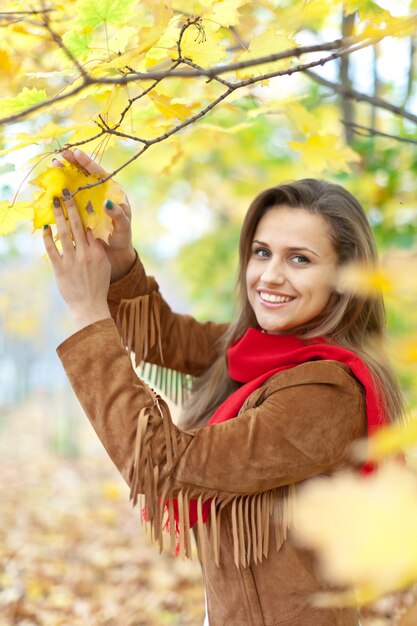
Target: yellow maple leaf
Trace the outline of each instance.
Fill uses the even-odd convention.
[[[168,97],[162,94],[158,93],[154,89],[154,91],[149,92],[148,97],[152,100],[156,107],[165,117],[169,119],[174,118],[184,121],[191,116],[193,112],[191,108],[184,105],[180,103],[176,103]]]
[[[284,113],[286,116],[296,128],[300,132],[305,135],[309,133],[320,133],[321,122],[302,105],[296,102],[291,102],[284,106]]]
[[[343,291],[364,295],[373,295],[381,293],[386,296],[391,294],[394,288],[394,284],[387,271],[380,268],[372,267],[364,267],[359,264],[351,264],[345,266],[340,270],[338,282],[339,288]]]
[[[8,51],[4,49],[0,49],[0,78],[3,74],[6,78],[10,78],[16,72],[15,67]]]
[[[367,454],[368,458],[378,460],[389,455],[394,455],[404,450],[414,448],[417,444],[417,414],[413,418],[405,423],[395,424],[380,430],[367,441]]]
[[[409,469],[395,462],[383,464],[372,476],[365,478],[353,472],[344,472],[329,478],[322,477],[312,480],[299,491],[296,506],[296,519],[293,531],[302,546],[315,550],[322,570],[328,581],[338,586],[351,588],[354,584],[359,602],[371,602],[388,592],[401,588],[417,580],[417,543],[415,539],[417,520],[417,476]],[[356,601],[351,591],[342,595],[341,602]],[[332,604],[338,604],[333,599],[328,597]]]
[[[263,57],[289,50],[297,47],[296,41],[285,34],[278,32],[276,28],[272,28],[255,36],[250,42],[248,50],[239,55],[237,62],[250,61]],[[291,64],[291,58],[283,60],[242,69],[237,71],[236,74],[238,79],[244,79],[260,75],[271,71],[289,68]]]
[[[92,188],[79,191],[77,189],[100,180],[99,175],[86,175],[70,164],[64,162],[63,167],[59,168],[52,167],[47,169],[35,179],[30,182],[44,190],[38,193],[32,205],[34,210],[34,229],[40,228],[44,225],[55,223],[52,205],[54,197],[61,197],[63,188],[67,188],[72,193],[76,192],[75,199],[84,226],[91,228],[94,236],[107,242],[113,229],[111,220],[104,211],[104,202],[108,198],[117,203],[125,201],[125,196],[120,186],[111,179]]]
[[[246,4],[248,4],[248,0],[219,0],[215,2],[201,2],[201,4],[206,4],[209,9],[203,13],[203,19],[211,22],[216,30],[221,27],[238,26],[240,19],[239,9]]]
[[[325,135],[312,135],[303,143],[301,142],[291,141],[287,144],[292,148],[300,152],[302,161],[311,173],[320,174],[325,170],[342,171],[349,173],[351,170],[349,163],[360,161],[360,156],[347,146],[342,145],[338,137],[330,133]]]
[[[223,34],[217,30],[215,26],[205,24],[193,24],[185,30],[181,42],[181,52],[182,56],[203,67],[209,67],[222,61],[228,54],[226,45]],[[177,50],[172,55],[174,59],[177,55]]]
[[[0,201],[0,237],[11,233],[13,233],[19,223],[33,219],[33,207],[31,202],[16,202],[12,204],[6,200],[4,201]]]

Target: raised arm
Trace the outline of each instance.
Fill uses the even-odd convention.
[[[174,313],[160,293],[158,284],[152,276],[148,278],[138,255],[135,262],[129,273],[120,280],[109,286],[108,302],[111,314],[116,323],[125,346],[136,354],[136,362],[143,360],[188,374],[198,376],[208,368],[218,356],[218,341],[229,325],[210,322],[200,322],[191,316]]]
[[[127,354],[120,345],[113,320],[104,320],[84,329],[61,344],[58,353],[77,396],[106,450],[130,487],[134,502],[140,493],[144,494],[156,538],[161,536],[162,514],[158,503],[177,497],[186,511],[190,497],[198,502],[198,522],[202,519],[203,501],[212,500],[211,517],[226,504],[232,503],[237,522],[244,519],[244,511],[252,511],[255,517],[277,505],[282,516],[282,505],[275,504],[278,491],[314,475],[329,472],[348,463],[348,444],[366,433],[365,406],[362,389],[345,366],[332,361],[310,362],[278,374],[251,396],[238,416],[224,423],[197,430],[183,431],[173,424],[167,407],[136,375]],[[265,523],[258,520],[253,522],[260,532]],[[188,525],[185,520],[184,543]],[[92,392],[92,380],[97,391]]]
[[[111,315],[116,322],[123,343],[129,352],[134,352],[137,365],[143,360],[188,374],[197,376],[210,366],[217,356],[217,341],[227,328],[227,324],[201,323],[189,316],[174,313],[159,292],[159,286],[153,278],[146,275],[143,265],[133,246],[131,226],[132,213],[128,198],[119,206],[109,198],[105,205],[106,214],[113,219],[113,232],[108,243],[102,246],[110,265],[110,284],[108,292],[107,303]],[[63,158],[83,171],[104,176],[107,174],[100,165],[79,149],[62,151]],[[59,168],[60,162],[55,159],[53,164]]]

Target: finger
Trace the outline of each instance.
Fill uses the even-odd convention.
[[[53,203],[53,211],[57,228],[57,233],[62,245],[63,253],[68,254],[73,253],[74,251],[73,239],[66,219],[63,211],[61,205],[60,199],[54,196]]]
[[[53,167],[62,168],[64,167],[62,163],[56,158],[54,158],[53,157],[52,162]]]
[[[44,245],[49,258],[54,268],[55,269],[60,261],[61,260],[61,256],[58,250],[54,241],[53,242],[52,230],[49,225],[44,225],[43,230],[43,235]]]
[[[128,202],[126,203],[120,203],[121,208],[122,208],[126,215],[129,219],[129,221],[131,221],[132,215],[131,207],[129,203]]]
[[[95,249],[100,249],[103,254],[104,254],[104,242],[99,238],[95,238],[94,234],[90,228],[87,228],[85,233],[87,241],[89,246],[97,248]]]
[[[87,228],[85,233],[87,241],[90,246],[93,245],[94,245],[95,239],[91,229],[89,228]]]
[[[131,217],[130,206],[128,209],[128,205],[124,204],[119,205],[113,202],[109,199],[107,199],[104,204],[105,209],[107,214],[113,221],[115,229],[120,230],[127,230],[130,226]]]
[[[88,245],[87,242],[81,218],[74,198],[68,189],[64,188],[62,191],[62,196],[64,205],[67,211],[68,219],[72,235],[72,237],[76,247],[81,248],[84,246]]]
[[[107,172],[96,162],[87,155],[86,153],[79,149],[75,149],[73,152],[69,150],[64,150],[61,155],[69,162],[80,168],[81,170],[91,174],[102,176],[106,176]]]

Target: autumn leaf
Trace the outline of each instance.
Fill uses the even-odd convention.
[[[72,54],[77,58],[82,60],[86,58],[90,52],[90,44],[92,39],[92,35],[91,31],[83,32],[79,32],[75,31],[70,31],[64,34],[62,39],[65,45]]]
[[[13,75],[14,71],[14,67],[11,56],[7,50],[0,48],[0,76],[3,74],[8,78]]]
[[[321,122],[305,107],[301,104],[293,101],[294,102],[289,103],[284,106],[284,112],[286,116],[298,131],[304,135],[312,133],[320,133]]]
[[[77,16],[78,25],[94,27],[104,22],[115,25],[126,23],[130,20],[131,14],[135,0],[78,0],[75,9]]]
[[[210,8],[208,11],[203,13],[203,20],[210,21],[215,29],[222,27],[238,26],[240,19],[240,14],[239,10],[246,4],[248,3],[248,0],[219,0],[215,1],[211,0],[200,3]]]
[[[363,294],[382,294],[387,295],[391,293],[394,287],[392,278],[387,272],[380,268],[363,267],[358,264],[344,266],[339,273],[338,286],[341,291],[365,295]]]
[[[47,97],[45,90],[43,89],[30,88],[24,87],[20,93],[17,96],[0,99],[0,115],[3,117],[16,114],[26,109],[45,101]]]
[[[327,580],[337,586],[348,587],[347,594],[329,594],[325,600],[332,604],[341,604],[373,601],[385,593],[404,587],[417,580],[417,544],[415,537],[417,522],[417,476],[404,466],[391,462],[381,467],[375,474],[365,478],[352,472],[345,472],[331,478],[321,477],[313,480],[300,490],[297,501],[294,533],[299,543],[317,553],[321,568]]]
[[[276,28],[272,28],[254,37],[250,42],[248,50],[239,55],[238,62],[248,61],[285,51],[297,47],[296,41],[292,38],[285,34],[278,32]],[[238,79],[246,79],[270,71],[277,69],[282,69],[290,67],[291,59],[283,59],[285,60],[273,62],[273,65],[269,64],[265,64],[239,70],[236,73]]]
[[[113,229],[111,220],[104,211],[104,204],[107,197],[117,203],[123,202],[125,198],[124,194],[119,185],[110,179],[90,189],[77,191],[78,188],[98,181],[101,177],[94,175],[86,175],[70,164],[64,162],[62,168],[49,168],[30,183],[43,189],[32,204],[34,211],[34,228],[40,228],[46,224],[54,224],[55,220],[52,208],[53,198],[62,196],[62,189],[67,188],[71,193],[75,193],[75,200],[85,228],[90,227],[94,236],[107,242]]]
[[[379,460],[389,455],[394,455],[404,450],[409,450],[417,447],[417,415],[405,423],[392,425],[392,426],[382,429],[373,436],[367,443],[367,455],[369,459]]]
[[[7,235],[15,231],[18,224],[28,220],[33,219],[33,206],[31,202],[16,202],[12,204],[6,200],[4,201],[0,201],[0,236]]]
[[[222,61],[227,55],[227,51],[222,33],[218,32],[216,28],[206,23],[201,25],[197,24],[193,24],[185,30],[181,43],[181,50],[182,56],[203,67],[209,67]]]
[[[308,137],[304,143],[295,141],[288,142],[288,145],[295,150],[300,152],[302,161],[309,171],[315,174],[320,174],[325,170],[341,171],[350,173],[351,169],[349,163],[360,162],[360,156],[350,148],[341,144],[340,140],[337,136],[330,134],[325,135],[312,135]]]
[[[152,100],[158,110],[168,119],[172,118],[176,118],[182,121],[184,121],[192,115],[192,110],[191,108],[179,103],[176,103],[171,99],[162,94],[159,94],[154,90],[148,94],[150,99]]]

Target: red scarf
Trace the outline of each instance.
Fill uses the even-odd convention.
[[[321,360],[334,360],[348,365],[355,378],[361,383],[365,390],[368,436],[372,435],[377,429],[389,423],[368,367],[354,352],[328,343],[326,339],[321,337],[306,341],[300,339],[292,335],[269,334],[254,328],[249,328],[244,335],[230,346],[227,351],[228,373],[232,379],[243,384],[222,403],[209,420],[207,426],[224,422],[235,417],[248,396],[272,376],[279,372],[310,361]],[[190,528],[197,522],[197,510],[196,501],[190,500]],[[203,520],[207,521],[210,503],[206,501],[203,506]],[[365,463],[361,469],[364,474],[371,472],[373,468],[372,464]],[[177,511],[175,506],[175,518],[178,523]]]

